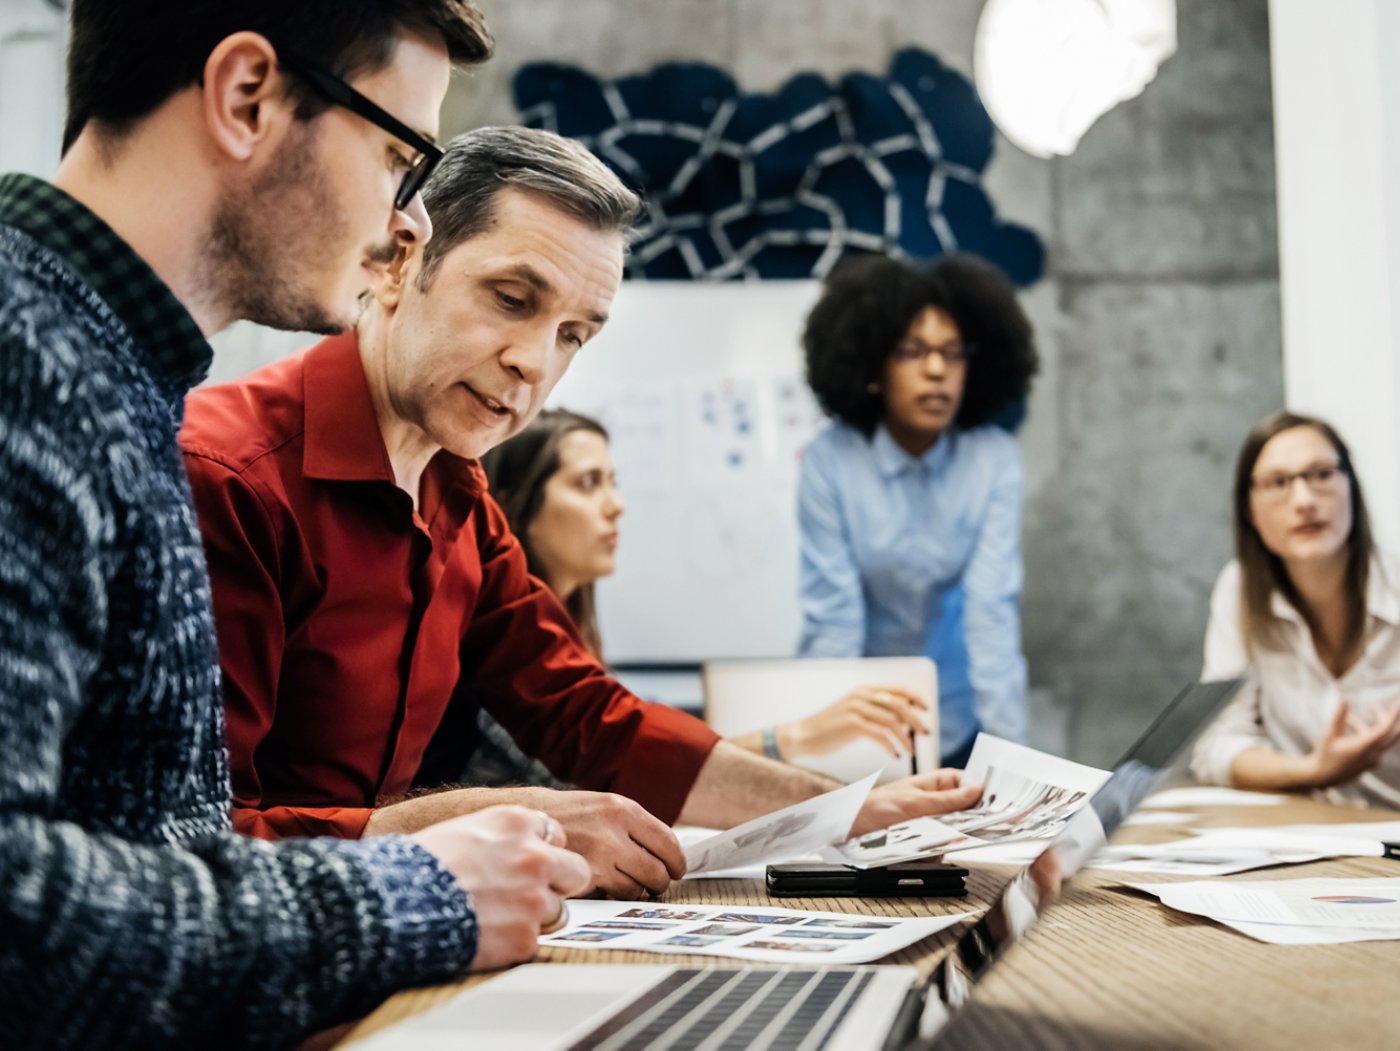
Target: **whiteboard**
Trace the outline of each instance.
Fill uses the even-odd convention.
[[[780,657],[795,654],[800,628],[796,486],[799,454],[825,422],[804,381],[800,335],[806,315],[820,294],[820,282],[703,283],[630,281],[622,284],[603,333],[581,351],[548,403],[596,416],[608,427],[626,509],[622,517],[616,574],[598,584],[599,615],[606,659],[613,663],[685,663],[725,657]]]

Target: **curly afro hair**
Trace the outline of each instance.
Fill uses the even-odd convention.
[[[824,412],[870,436],[885,412],[883,394],[870,392],[870,385],[881,381],[886,359],[925,307],[941,309],[954,320],[965,343],[974,348],[956,421],[958,428],[969,429],[992,422],[1004,409],[1025,399],[1039,364],[1031,326],[1019,305],[1013,285],[997,268],[975,255],[946,255],[925,271],[884,256],[864,256],[840,265],[828,279],[822,297],[808,316],[803,338],[808,382]]]

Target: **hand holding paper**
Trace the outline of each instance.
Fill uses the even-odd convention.
[[[873,774],[863,780],[750,821],[686,847],[687,876],[697,876],[712,870],[734,868],[796,858],[844,840],[878,776]]]
[[[922,817],[898,822],[855,838],[829,852],[830,859],[863,868],[898,863],[958,849],[1023,839],[1046,839],[1057,833],[1109,776],[1107,772],[1065,760],[985,734],[979,734],[963,780],[983,785],[979,799],[967,808],[933,817]]]

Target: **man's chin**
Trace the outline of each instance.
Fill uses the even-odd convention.
[[[503,429],[488,435],[474,434],[452,437],[440,442],[442,448],[449,453],[462,459],[477,460],[516,434],[514,429]]]

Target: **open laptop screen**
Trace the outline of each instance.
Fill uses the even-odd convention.
[[[975,983],[1038,919],[1040,894],[1036,883],[1048,869],[1046,856],[1053,849],[1056,872],[1060,879],[1069,880],[1158,785],[1208,723],[1221,711],[1242,685],[1241,679],[1191,685],[1183,689],[1163,710],[1115,766],[1110,777],[1049,844],[1045,856],[1013,879],[999,901],[977,922],[971,926],[932,975],[920,1036],[928,1038],[941,1029],[966,999]]]

